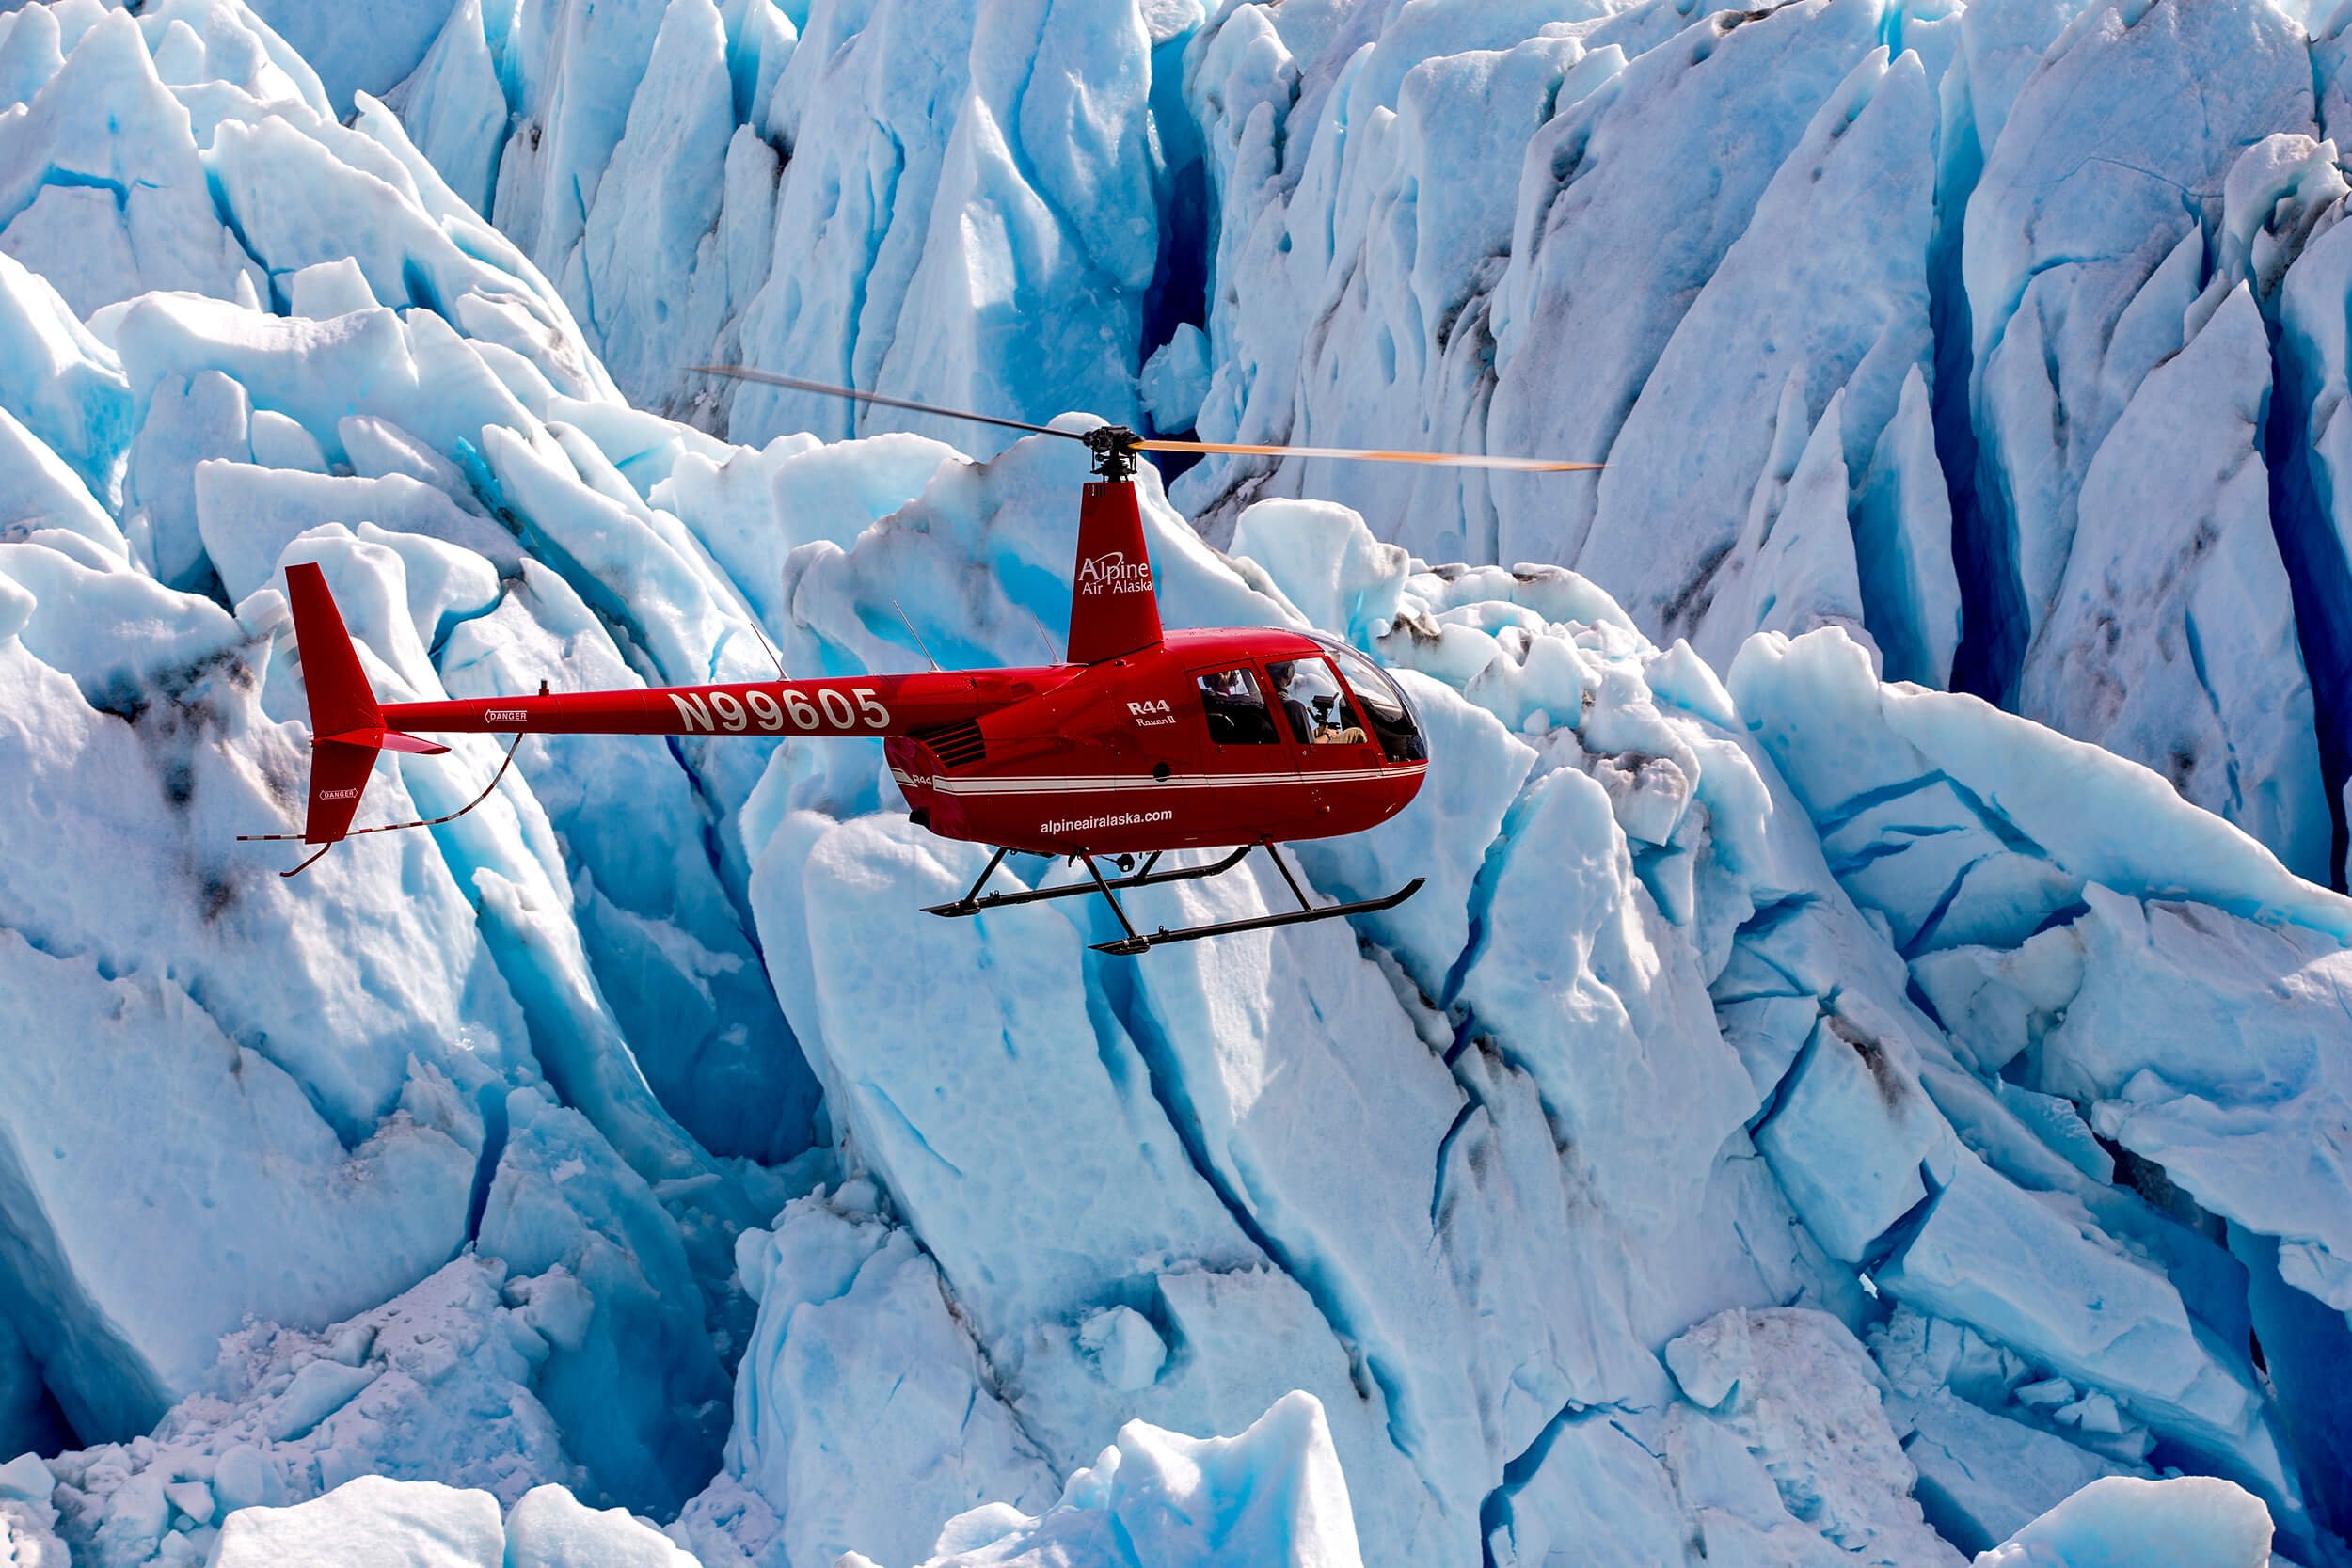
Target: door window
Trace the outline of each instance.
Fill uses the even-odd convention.
[[[1210,740],[1218,745],[1275,744],[1279,740],[1254,673],[1247,667],[1199,674],[1197,682]]]
[[[1368,737],[1343,689],[1327,663],[1319,657],[1269,663],[1268,672],[1293,736],[1302,745],[1363,744]]]
[[[1426,749],[1411,714],[1394,682],[1366,657],[1344,644],[1327,642],[1356,698],[1359,711],[1368,716],[1372,728],[1390,762],[1424,761]]]

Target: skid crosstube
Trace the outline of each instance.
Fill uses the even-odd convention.
[[[1159,854],[1149,855],[1138,872],[1104,881],[1098,872],[1091,880],[978,897],[979,892],[1009,851],[999,848],[964,898],[949,903],[926,907],[923,911],[946,918],[965,918],[990,909],[1091,894],[1107,889],[1122,890],[1217,876],[1236,866],[1255,846],[1243,846],[1223,859],[1205,865],[1154,873],[1152,867]]]
[[[1376,898],[1320,907],[1311,904],[1273,841],[1243,846],[1222,859],[1201,866],[1155,873],[1156,853],[1146,858],[1138,871],[1117,878],[1105,878],[1092,855],[1081,850],[1074,858],[1086,863],[1089,880],[980,897],[981,891],[1010,851],[999,847],[961,900],[925,908],[925,912],[947,918],[964,918],[991,909],[1097,893],[1101,894],[1126,934],[1120,939],[1090,945],[1094,951],[1116,956],[1136,956],[1163,944],[1390,910],[1414,895],[1425,883],[1418,877],[1395,893]],[[1118,899],[1118,891],[1218,876],[1237,866],[1252,848],[1263,847],[1300,906],[1297,910],[1172,930],[1163,927],[1148,935],[1137,932]]]

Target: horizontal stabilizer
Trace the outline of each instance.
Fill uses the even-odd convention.
[[[379,727],[369,727],[319,737],[324,741],[430,756],[446,754],[450,749],[446,746],[416,736]]]

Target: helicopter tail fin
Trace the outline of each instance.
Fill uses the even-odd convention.
[[[346,836],[376,759],[382,749],[437,755],[447,748],[388,729],[355,647],[318,565],[299,562],[287,568],[290,605],[309,703],[313,742],[313,758],[303,840],[313,845],[329,845]]]
[[[1072,663],[1099,663],[1153,647],[1163,641],[1153,577],[1133,481],[1090,482],[1085,487],[1073,575],[1068,657]]]
[[[383,726],[381,714],[353,643],[318,564],[306,562],[287,567],[289,596],[314,736],[323,737]]]

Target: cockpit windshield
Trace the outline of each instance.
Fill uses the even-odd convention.
[[[1318,638],[1336,664],[1388,759],[1391,762],[1416,762],[1425,760],[1427,752],[1416,721],[1403,692],[1379,666],[1350,646],[1328,639]]]

